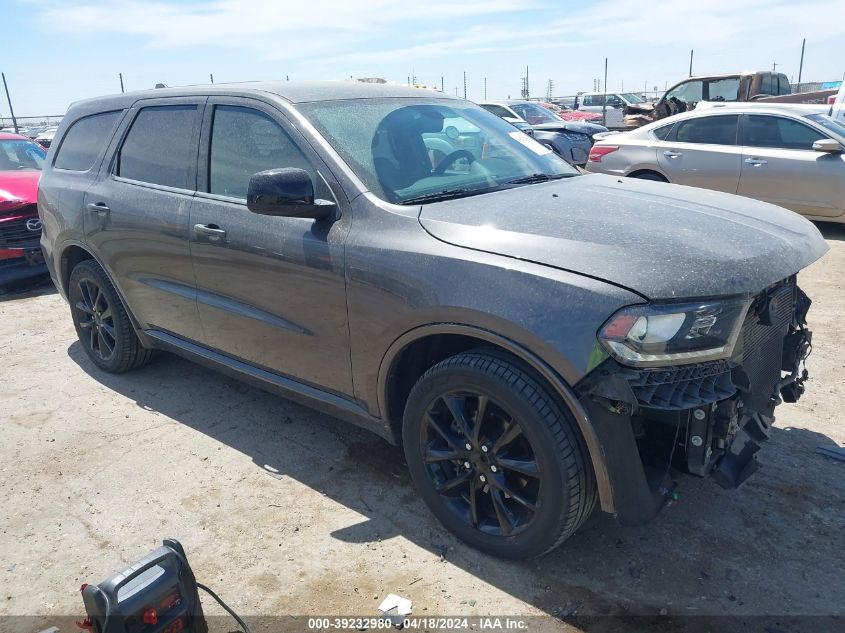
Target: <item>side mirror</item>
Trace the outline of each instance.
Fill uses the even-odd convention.
[[[279,168],[259,172],[253,175],[249,182],[247,196],[247,207],[253,212],[264,215],[305,218],[312,218],[318,220],[334,217],[336,206],[334,202],[314,198],[314,184],[308,172],[299,168]]]
[[[843,147],[840,143],[833,139],[821,139],[814,142],[812,146],[813,150],[826,153],[843,153]]]

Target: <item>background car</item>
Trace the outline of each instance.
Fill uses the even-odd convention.
[[[564,121],[553,112],[535,102],[515,100],[492,102],[482,102],[478,104],[490,112],[510,122],[521,120],[527,121],[533,129],[535,139],[572,164],[582,166],[586,163],[588,155],[593,143],[593,135],[607,131],[606,127],[588,122]]]
[[[636,94],[630,93],[585,92],[579,95],[574,106],[576,110],[582,112],[596,113],[606,117],[604,124],[610,129],[626,127],[624,120],[625,109],[629,106],[642,104],[646,101]]]
[[[51,127],[46,129],[40,133],[35,137],[35,141],[43,147],[45,148],[49,148],[52,142],[56,132],[57,127]]]
[[[602,119],[601,115],[597,113],[591,112],[574,110],[568,107],[546,102],[538,102],[539,105],[551,111],[559,118],[566,121],[587,121],[600,124]]]
[[[603,139],[594,146],[586,167],[588,171],[690,185],[738,194],[776,204],[817,220],[845,222],[845,124],[805,106],[766,106],[758,103],[692,111],[650,124],[642,128]]]
[[[41,235],[41,223],[37,211],[37,187],[46,153],[42,147],[30,139],[21,135],[0,133],[0,287],[29,278],[46,274],[47,270],[39,243]]]

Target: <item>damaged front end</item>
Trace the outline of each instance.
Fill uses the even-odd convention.
[[[711,478],[725,488],[737,488],[757,470],[756,454],[774,422],[774,408],[782,402],[794,402],[802,395],[808,374],[803,364],[811,350],[811,332],[807,329],[806,316],[811,302],[791,277],[752,297],[685,305],[669,304],[658,309],[637,306],[613,316],[599,335],[609,354],[576,388],[604,444],[617,514],[624,523],[640,523],[653,518],[674,486],[669,474],[674,470]]]

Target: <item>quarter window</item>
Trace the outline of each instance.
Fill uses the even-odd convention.
[[[666,140],[670,133],[675,123],[673,123],[656,128],[651,133],[659,140]]]
[[[250,108],[235,106],[216,106],[212,126],[209,168],[209,193],[245,199],[252,174],[270,169],[290,167],[305,169],[315,178],[314,170],[300,149],[277,123],[264,113]]]
[[[808,126],[792,119],[780,117],[756,115],[749,115],[745,124],[744,145],[753,147],[804,150],[811,150],[814,142],[828,137]]]
[[[103,148],[109,139],[121,112],[113,111],[84,117],[73,123],[65,134],[57,153],[54,163],[55,168],[77,171],[86,171],[90,169]]]
[[[134,121],[120,151],[117,168],[117,175],[126,178],[147,183],[185,189],[194,189],[193,184],[187,181],[191,172],[191,163],[196,163],[196,151],[192,142],[197,106],[193,105],[175,105],[171,106],[152,106],[141,109]]]
[[[700,117],[683,120],[676,124],[675,141],[689,143],[728,145],[736,145],[736,139],[738,119],[738,115],[719,115],[721,116]]]

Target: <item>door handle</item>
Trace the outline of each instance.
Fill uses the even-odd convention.
[[[682,157],[684,153],[675,151],[669,150],[663,152],[664,156],[665,156],[669,158],[675,158]]]
[[[753,158],[747,158],[743,161],[747,164],[749,164],[755,166],[759,166],[767,164],[767,161],[763,159]]]
[[[196,224],[193,226],[195,234],[207,237],[211,241],[220,241],[226,237],[226,231],[220,228],[215,224],[204,225],[202,224]]]
[[[110,213],[110,208],[102,202],[96,203],[90,203],[85,206],[90,211],[95,212],[102,217]]]

